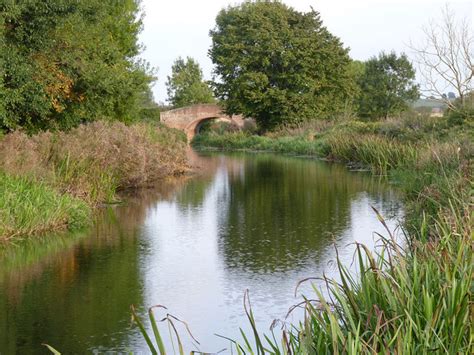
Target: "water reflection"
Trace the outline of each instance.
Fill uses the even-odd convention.
[[[297,301],[292,294],[297,281],[305,277],[335,272],[329,263],[335,256],[333,245],[338,245],[345,262],[350,263],[352,250],[347,244],[356,240],[373,245],[372,231],[383,231],[369,206],[374,205],[385,214],[393,217],[400,216],[400,206],[395,192],[383,182],[366,174],[348,172],[344,167],[305,159],[280,157],[272,155],[213,154],[194,158],[194,164],[202,167],[200,177],[170,182],[153,191],[147,190],[127,196],[125,205],[103,210],[90,234],[82,237],[54,238],[50,241],[3,252],[0,263],[0,353],[44,353],[39,344],[46,341],[67,353],[108,350],[145,350],[145,345],[136,330],[130,326],[129,307],[132,303],[142,308],[155,304],[165,304],[174,314],[187,321],[206,351],[218,351],[229,344],[213,334],[239,337],[238,329],[245,321],[241,298],[245,289],[250,288],[254,310],[260,327],[268,327],[273,318],[284,316],[288,308]]]

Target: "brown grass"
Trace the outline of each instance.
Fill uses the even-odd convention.
[[[117,190],[151,185],[159,179],[184,173],[188,168],[185,150],[187,145],[180,132],[143,123],[130,126],[117,122],[99,122],[83,125],[68,132],[43,132],[33,136],[29,136],[21,132],[13,132],[0,139],[0,169],[11,175],[28,176],[46,183],[62,193],[67,193],[93,204],[113,200]]]

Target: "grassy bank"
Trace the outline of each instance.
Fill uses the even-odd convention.
[[[260,136],[243,132],[217,133],[212,131],[196,136],[192,143],[196,149],[240,150],[255,151],[271,151],[285,154],[306,155],[329,160],[344,162],[353,167],[370,169],[376,174],[387,175],[405,191],[407,197],[406,201],[411,212],[407,216],[411,227],[419,230],[422,212],[434,217],[441,207],[447,207],[452,201],[453,189],[457,193],[461,190],[465,191],[471,178],[472,156],[474,152],[472,123],[468,121],[465,125],[451,125],[447,119],[414,116],[378,122],[347,121],[338,123],[318,122],[309,123],[297,128],[286,128]]]
[[[264,136],[256,136],[240,132],[219,134],[211,132],[196,137],[193,143],[198,149],[261,150],[295,154],[310,155],[369,168],[376,174],[386,174],[405,191],[407,205],[405,228],[407,242],[403,247],[397,244],[390,230],[381,238],[384,246],[376,255],[359,245],[356,256],[359,262],[357,277],[339,264],[341,282],[326,280],[330,298],[326,298],[315,288],[316,301],[306,301],[307,316],[303,322],[279,331],[282,342],[277,342],[273,336],[266,337],[257,329],[239,344],[234,343],[238,352],[285,354],[336,353],[388,353],[411,354],[440,353],[459,354],[472,352],[473,340],[470,319],[472,312],[472,277],[474,270],[472,235],[472,122],[468,121],[463,125],[451,125],[444,118],[414,117],[378,122],[315,123],[301,127],[281,130]],[[252,313],[248,311],[249,322],[254,325]]]
[[[0,214],[0,235],[2,240],[11,240],[17,237],[61,230],[65,228],[73,230],[87,225],[90,214],[90,210],[86,203],[78,199],[66,194],[60,194],[53,189],[42,183],[34,182],[24,177],[15,177],[0,173]]]
[[[169,176],[181,174],[187,170],[185,136],[180,132],[163,127],[144,123],[127,126],[121,123],[99,122],[81,126],[67,132],[42,132],[32,136],[19,132],[13,132],[0,138],[0,190],[4,192],[0,207],[1,222],[0,229],[0,240],[4,240],[40,234],[66,228],[70,229],[87,224],[90,209],[102,203],[109,203],[117,200],[117,194],[120,190],[151,185],[158,180]]]

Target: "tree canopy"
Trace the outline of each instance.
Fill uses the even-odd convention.
[[[408,109],[411,102],[419,98],[418,86],[415,82],[415,70],[405,54],[398,55],[393,52],[387,54],[382,52],[378,57],[374,57],[368,60],[365,64],[365,69],[359,77],[360,96],[359,97],[359,114],[363,117],[376,118],[387,117],[393,114],[397,114]]]
[[[168,100],[171,105],[175,107],[180,107],[202,103],[211,103],[215,101],[212,91],[207,83],[203,81],[203,76],[202,71],[197,61],[192,58],[188,57],[185,60],[180,57],[174,61],[172,68],[172,72],[171,76],[168,76],[166,85],[167,87]]]
[[[56,128],[63,129],[100,118],[109,118],[127,121],[132,120],[152,78],[147,65],[135,59],[140,50],[137,38],[142,26],[138,0],[94,0],[82,1],[60,0],[7,1],[0,3],[0,129],[11,130],[21,127],[31,130]]]
[[[247,2],[221,10],[216,19],[216,27],[211,31],[212,45],[209,54],[215,66],[215,79],[213,84],[218,98],[222,100],[225,111],[229,114],[242,114],[247,117],[254,117],[262,130],[267,130],[284,123],[295,123],[314,118],[327,118],[342,111],[354,88],[348,68],[350,61],[347,48],[323,26],[319,13],[313,10],[307,13],[299,12],[279,1],[263,1]]]

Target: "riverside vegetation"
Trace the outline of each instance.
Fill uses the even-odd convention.
[[[436,82],[431,84],[435,96],[449,107],[446,117],[438,118],[402,114],[419,94],[412,66],[405,55],[381,54],[365,63],[353,61],[341,40],[324,28],[318,12],[300,13],[279,1],[257,0],[223,9],[216,18],[216,26],[210,33],[213,44],[209,52],[217,79],[212,85],[226,112],[256,118],[260,135],[242,132],[206,133],[196,137],[193,143],[196,148],[264,150],[336,160],[387,175],[405,191],[407,207],[404,229],[407,242],[400,246],[390,230],[381,240],[384,247],[376,254],[358,245],[359,272],[355,277],[339,263],[341,282],[326,279],[328,299],[315,289],[317,301],[305,301],[306,317],[301,323],[284,327],[280,337],[266,336],[257,330],[247,294],[245,310],[253,330],[254,341],[244,332],[242,344],[232,340],[237,353],[309,354],[318,353],[393,353],[404,354],[435,353],[472,354],[474,338],[471,327],[473,258],[472,231],[472,160],[473,142],[472,29],[458,27],[451,16],[446,16],[441,33],[436,25],[428,35],[428,48],[419,48],[422,73],[438,80],[437,70],[456,92],[459,102],[446,100]],[[148,184],[160,178],[186,171],[184,135],[153,123],[143,123],[151,108],[149,84],[154,80],[152,71],[137,57],[141,49],[137,39],[142,25],[139,1],[90,0],[86,2],[49,0],[20,2],[6,1],[0,4],[0,109],[0,153],[0,242],[57,230],[78,228],[88,223],[92,206],[117,201],[118,190]],[[166,352],[151,308],[150,317],[156,348],[139,318],[133,314],[153,354]],[[166,320],[173,329],[177,319],[167,315]],[[355,119],[354,114],[372,121]],[[438,36],[450,36],[440,42]]]
[[[30,136],[22,132],[15,132],[5,135],[0,141],[0,188],[3,197],[0,203],[0,240],[4,241],[68,228],[75,229],[89,224],[91,208],[102,203],[117,202],[117,192],[124,189],[149,185],[159,179],[183,173],[187,170],[186,149],[186,138],[182,132],[146,123],[139,123],[129,126],[119,122],[98,122],[80,126],[67,132],[43,132]]]
[[[54,231],[79,228],[89,223],[91,208],[101,203],[117,201],[116,191],[127,188],[146,185],[157,179],[183,172],[186,168],[184,135],[156,124],[158,114],[149,85],[155,78],[148,64],[138,57],[142,48],[137,37],[143,26],[139,0],[115,1],[88,1],[48,0],[44,1],[0,1],[0,190],[2,198],[0,202],[0,242],[13,240]]]
[[[339,122],[313,122],[294,128],[285,128],[260,136],[245,132],[226,132],[221,128],[196,136],[193,143],[197,149],[210,149],[268,151],[310,156],[345,162],[352,166],[370,168],[374,174],[385,174],[406,193],[406,219],[403,227],[406,243],[400,245],[389,230],[382,237],[383,249],[376,254],[359,245],[356,254],[359,264],[358,276],[354,276],[339,263],[340,281],[326,280],[329,298],[324,297],[316,288],[317,302],[308,300],[305,304],[307,315],[302,323],[283,330],[282,343],[278,343],[274,337],[265,337],[255,329],[253,347],[245,335],[243,344],[234,343],[238,352],[285,354],[292,353],[399,353],[407,354],[434,353],[472,353],[473,341],[470,317],[472,313],[472,278],[474,267],[472,240],[472,195],[473,115],[461,124],[452,124],[452,116],[437,118],[412,113],[382,121],[370,122],[355,120]],[[248,312],[249,321],[254,325],[252,313]],[[383,216],[378,217],[383,224]]]

